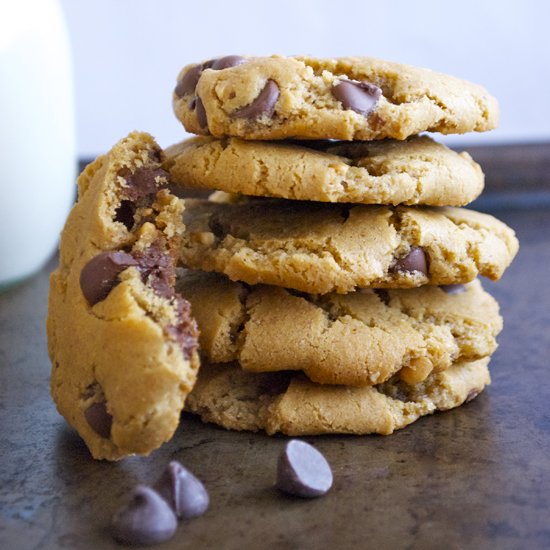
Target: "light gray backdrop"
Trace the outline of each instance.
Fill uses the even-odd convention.
[[[531,0],[516,1],[482,0],[437,1],[285,0],[272,1],[232,0],[187,1],[169,0],[62,0],[72,44],[75,75],[79,155],[92,156],[103,151],[133,128],[150,131],[164,147],[186,136],[171,111],[171,94],[179,68],[188,63],[231,53],[266,54],[288,54],[307,53],[319,56],[368,55],[424,66],[483,84],[500,100],[502,112],[501,127],[493,133],[446,138],[453,143],[483,143],[550,140],[550,2]]]

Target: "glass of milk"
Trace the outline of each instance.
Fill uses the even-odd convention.
[[[75,195],[76,156],[73,87],[68,37],[62,12],[58,0],[0,0],[0,290],[5,289],[22,280],[40,269],[56,248],[59,235]]]

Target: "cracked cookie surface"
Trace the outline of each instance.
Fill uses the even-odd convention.
[[[253,284],[264,283],[312,293],[346,293],[359,288],[398,288],[417,287],[426,284],[444,285],[469,282],[479,274],[497,280],[518,251],[518,243],[513,230],[491,216],[462,208],[386,206],[329,204],[271,199],[251,199],[245,202],[229,203],[194,200],[187,200],[184,219],[187,229],[182,241],[181,258],[184,265],[191,268],[224,273],[231,279]]]
[[[368,57],[350,57],[334,59],[318,59],[304,56],[286,57],[276,55],[269,57],[228,56],[185,67],[179,74],[173,96],[173,105],[176,116],[190,133],[220,137],[233,136],[248,139],[318,139],[369,140],[388,138],[401,139],[426,131],[450,134],[492,130],[498,125],[499,110],[497,102],[483,87],[451,76],[424,69]]]
[[[190,301],[199,328],[201,352],[210,363],[238,362],[243,369],[251,372],[302,371],[315,383],[357,386],[378,384],[397,374],[409,383],[417,383],[428,377],[430,373],[445,370],[458,361],[473,361],[491,355],[496,348],[495,337],[503,327],[497,302],[483,290],[479,281],[451,287],[426,286],[414,289],[390,290],[366,289],[346,294],[311,295],[268,285],[251,286],[230,281],[220,274],[186,271],[178,276],[177,288]]]
[[[190,314],[190,305],[175,289],[175,268],[179,244],[184,227],[181,220],[184,202],[167,191],[168,175],[161,167],[161,151],[149,134],[134,132],[117,143],[110,152],[88,165],[78,180],[78,199],[69,216],[61,236],[59,266],[51,276],[47,325],[49,354],[52,362],[51,393],[59,411],[84,439],[94,458],[115,460],[131,454],[148,454],[170,438],[178,425],[185,398],[195,382],[198,363],[196,323]]]
[[[399,141],[358,142],[337,144],[330,142],[269,142],[247,141],[236,138],[217,139],[206,137],[191,138],[167,149],[164,167],[170,172],[172,181],[186,187],[209,188],[247,195],[327,202],[345,202],[361,204],[420,204],[438,206],[463,206],[475,199],[483,189],[484,177],[480,167],[467,153],[457,153],[425,136]]]
[[[215,423],[228,429],[256,431],[264,430],[270,435],[278,432],[291,436],[300,436],[335,433],[346,434],[366,434],[375,433],[387,435],[410,424],[422,416],[456,407],[475,398],[491,381],[488,368],[489,359],[485,358],[474,362],[457,364],[444,371],[432,374],[423,383],[408,385],[395,378],[381,385],[364,387],[331,386],[315,384],[302,375],[287,372],[271,373],[250,373],[244,371],[234,364],[224,365],[203,365],[196,385],[186,403],[186,410],[200,415],[203,421]]]

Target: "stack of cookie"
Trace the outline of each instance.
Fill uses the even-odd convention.
[[[174,435],[183,407],[227,428],[281,432],[291,435],[326,433],[390,433],[435,410],[452,408],[476,396],[489,382],[488,363],[502,325],[497,305],[475,278],[479,274],[498,279],[519,248],[513,231],[493,217],[460,208],[481,193],[484,174],[466,153],[458,154],[417,133],[431,130],[445,133],[488,130],[496,126],[497,104],[483,88],[440,74],[371,59],[247,58],[231,56],[184,68],[174,93],[175,112],[189,131],[210,136],[193,138],[163,151],[148,134],[133,132],[88,166],[78,179],[78,199],[68,218],[60,241],[60,264],[51,277],[47,331],[52,370],[51,391],[59,411],[82,436],[94,457],[115,460],[133,454],[148,454]],[[183,200],[174,193],[174,184],[217,190],[211,200]],[[195,270],[176,275],[181,265]]]
[[[174,92],[174,111],[188,131],[204,135],[168,148],[163,165],[174,184],[218,191],[208,200],[186,200],[180,260],[189,269],[177,280],[178,291],[190,301],[199,326],[202,361],[198,382],[187,400],[187,409],[227,428],[280,432],[290,435],[326,433],[390,433],[433,411],[452,408],[472,399],[489,383],[488,363],[502,325],[497,303],[479,285],[478,274],[497,280],[515,256],[519,246],[512,230],[491,216],[460,208],[479,196],[484,180],[482,171],[467,153],[456,153],[419,132],[459,133],[490,130],[497,125],[498,103],[481,87],[446,75],[369,58],[324,60],[301,57],[246,58],[230,56],[183,68]]]

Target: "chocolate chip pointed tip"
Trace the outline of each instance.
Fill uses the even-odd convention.
[[[333,478],[330,466],[322,454],[312,446],[302,440],[291,440],[286,445],[278,460],[276,485],[278,489],[287,494],[307,498],[313,498],[326,494],[332,486]]]
[[[137,546],[154,545],[169,540],[175,534],[177,527],[177,519],[168,503],[154,490],[146,486],[138,485],[131,493],[130,501],[114,514],[111,525],[111,532],[114,539],[123,544]]]
[[[205,513],[209,505],[209,496],[202,482],[180,463],[176,461],[171,461],[155,485],[156,489],[159,493],[169,504],[178,518],[183,519],[188,519],[199,516]]]

